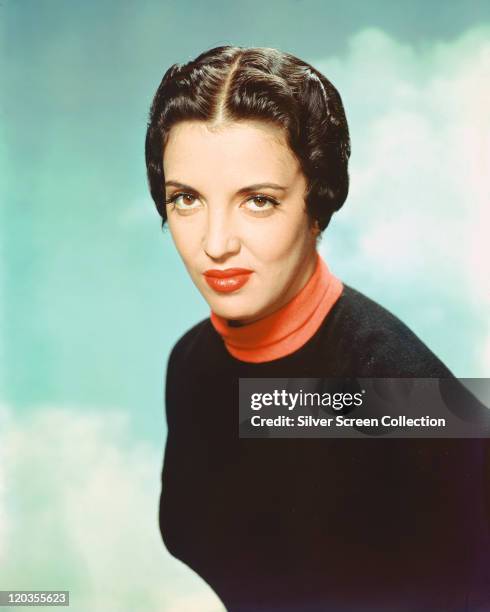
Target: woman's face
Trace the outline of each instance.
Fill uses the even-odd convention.
[[[164,155],[168,225],[175,244],[194,283],[214,312],[222,317],[247,323],[257,320],[275,311],[294,297],[312,275],[316,261],[316,237],[319,231],[310,223],[305,206],[306,180],[294,155],[287,145],[284,133],[280,128],[263,122],[246,121],[224,124],[218,128],[212,128],[204,121],[184,121],[171,128]]]

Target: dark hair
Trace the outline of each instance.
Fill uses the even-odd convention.
[[[251,119],[271,122],[285,129],[288,144],[298,159],[308,183],[306,206],[309,217],[317,221],[321,230],[326,228],[333,213],[343,205],[348,193],[348,161],[350,154],[350,143],[348,127],[340,95],[330,81],[313,67],[290,54],[271,48],[245,48],[233,46],[220,46],[205,52],[186,64],[175,64],[166,71],[151,105],[145,145],[147,173],[151,194],[164,225],[166,214],[163,162],[163,152],[171,127],[180,121],[195,120],[217,123],[224,121]]]

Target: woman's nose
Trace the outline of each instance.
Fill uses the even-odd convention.
[[[240,241],[236,233],[233,221],[226,211],[212,211],[208,210],[207,217],[207,222],[203,238],[203,246],[204,250],[209,257],[213,259],[222,259],[229,255],[236,254],[240,249]]]

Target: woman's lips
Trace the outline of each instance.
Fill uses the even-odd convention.
[[[220,293],[227,293],[235,291],[239,289],[249,280],[252,270],[237,268],[230,268],[224,270],[212,269],[208,270],[203,273],[206,281],[211,288]]]

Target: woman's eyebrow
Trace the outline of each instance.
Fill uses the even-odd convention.
[[[265,183],[258,183],[243,187],[237,191],[238,195],[244,194],[253,191],[257,191],[262,189],[267,188],[280,191],[286,191],[286,187],[279,185],[275,183],[263,182]],[[198,193],[198,191],[192,187],[183,183],[176,181],[170,180],[165,182],[165,187],[172,186],[181,189],[185,189],[193,192]]]
[[[277,190],[285,191],[286,187],[279,185],[275,183],[269,183],[259,183],[251,185],[244,187],[237,191],[237,194],[243,194],[252,191],[257,191],[266,188]]]

